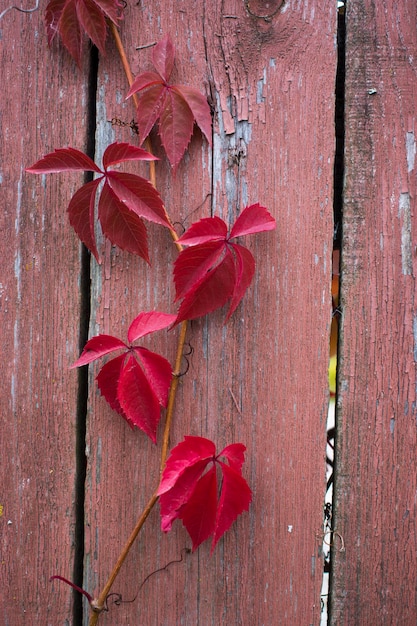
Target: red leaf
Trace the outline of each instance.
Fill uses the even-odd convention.
[[[102,394],[111,407],[126,419],[131,426],[139,426],[155,443],[156,439],[156,428],[160,418],[160,406],[167,406],[169,390],[172,378],[172,369],[170,363],[163,357],[143,347],[133,347],[110,335],[98,335],[88,341],[81,355],[72,367],[82,366],[121,348],[124,352],[104,365],[97,376],[97,383]],[[130,340],[135,338],[134,332],[136,327],[137,338],[166,327],[175,320],[175,316],[158,312],[142,313],[132,323],[129,329]],[[135,357],[140,359],[140,365]]]
[[[163,472],[161,482],[157,492],[160,497],[161,527],[164,532],[168,532],[171,528],[173,522],[178,516],[180,508],[188,501],[201,475],[210,461],[214,461],[215,451],[215,444],[206,438],[190,436],[185,436],[185,440],[172,449]]]
[[[212,550],[220,538],[243,511],[248,509],[251,498],[251,491],[241,474],[245,447],[241,444],[232,444],[225,447],[219,455],[215,457],[215,445],[210,441],[200,437],[185,437],[184,441],[177,445],[172,451],[167,461],[157,493],[160,499],[161,527],[164,532],[168,532],[177,518],[182,520],[193,541],[193,550],[212,535]],[[216,463],[221,469],[223,477],[219,502],[217,498]],[[228,459],[230,466],[219,460],[220,455]],[[210,462],[214,463],[207,473],[203,473]]]
[[[97,4],[106,16],[117,25],[118,22],[121,18],[121,12],[123,8],[123,3],[118,0],[94,0],[95,4]]]
[[[170,490],[160,496],[161,529],[165,532],[170,532],[173,523],[178,517],[182,506],[187,502],[194,490],[195,486],[211,459],[206,460],[197,460],[191,465],[185,468],[179,476],[177,481]]]
[[[199,545],[209,538],[215,532],[216,528],[217,498],[217,487],[216,468],[214,464],[211,469],[199,479],[187,503],[183,505],[179,511],[178,518],[181,519],[193,542],[193,551],[197,549]]]
[[[67,0],[50,0],[46,8],[44,18],[47,35],[48,45],[51,46],[53,40],[58,32],[58,25],[61,14],[66,1]]]
[[[128,339],[130,343],[132,343],[142,337],[146,336],[146,335],[166,328],[172,324],[177,316],[157,311],[151,311],[149,312],[141,312],[132,322],[128,330]]]
[[[191,436],[185,436],[184,441],[176,445],[171,451],[169,458],[163,471],[162,478],[157,494],[161,495],[172,489],[186,469],[190,467],[199,461],[203,460],[207,462],[212,459],[214,460],[215,452],[215,446],[213,442],[203,437]]]
[[[123,410],[118,399],[118,387],[120,378],[126,359],[126,354],[122,354],[108,361],[101,369],[96,378],[98,386],[102,395],[113,410],[123,417],[127,421],[132,429],[134,425]]]
[[[77,10],[77,0],[67,0],[61,13],[58,25],[58,30],[64,45],[70,54],[76,62],[79,67],[81,63],[82,47],[82,37]]]
[[[125,204],[127,208],[136,213],[139,217],[143,217],[149,221],[165,226],[170,227],[161,198],[153,185],[143,178],[133,174],[112,171],[107,173],[106,178],[106,182],[121,202]]]
[[[198,125],[210,144],[211,143],[212,127],[211,113],[206,98],[192,87],[168,84],[174,61],[175,50],[168,36],[158,43],[153,52],[153,61],[158,73],[146,72],[136,77],[128,93],[127,98],[138,92],[138,99],[137,116],[140,135],[142,142],[146,138],[154,125],[159,118],[159,132],[161,140],[171,165],[175,169],[182,157],[189,143],[195,121]]]
[[[152,57],[153,65],[164,81],[168,81],[172,72],[173,66],[174,64],[175,50],[168,34],[153,48]]]
[[[39,160],[32,167],[26,168],[28,172],[40,174],[68,171],[92,171],[103,175],[88,183],[75,193],[68,207],[70,222],[83,243],[91,250],[98,262],[99,259],[95,241],[94,224],[95,194],[100,181],[104,178],[105,182],[99,200],[99,216],[103,232],[112,242],[123,249],[140,256],[149,262],[146,229],[141,218],[163,225],[171,229],[160,195],[150,182],[140,176],[106,169],[110,166],[124,161],[155,160],[155,157],[142,149],[127,143],[115,143],[109,145],[103,156],[104,172],[85,154],[73,148],[58,149]]]
[[[106,171],[108,167],[126,161],[135,161],[140,160],[153,161],[158,160],[158,158],[139,147],[126,143],[121,143],[115,142],[107,147],[103,155],[103,166]]]
[[[274,230],[276,226],[275,220],[265,208],[257,203],[258,204],[251,205],[245,208],[237,219],[230,233],[230,238],[266,231]]]
[[[189,248],[181,252],[174,265],[174,280],[176,288],[176,299],[183,299],[178,313],[177,322],[202,316],[224,305],[230,297],[230,307],[225,321],[227,321],[236,309],[243,297],[253,278],[255,270],[255,261],[251,252],[239,244],[231,243],[230,238],[275,228],[275,221],[265,208],[257,204],[245,208],[230,232],[227,236],[227,227],[224,221],[217,217],[205,218],[193,224],[178,241]],[[223,250],[226,250],[224,258],[220,260]]]
[[[129,348],[124,342],[112,336],[104,334],[101,334],[88,340],[79,359],[69,368],[73,368],[85,365],[116,350]]]
[[[172,379],[172,369],[170,363],[163,357],[143,347],[134,348],[135,352],[139,357],[149,384],[158,400],[159,404],[165,407],[167,407],[169,391]]]
[[[195,121],[206,138],[210,146],[212,143],[212,118],[210,108],[206,98],[198,90],[188,86],[182,85],[177,85],[172,88],[183,97],[193,114]]]
[[[45,16],[45,22],[49,46],[58,32],[61,37],[63,43],[76,62],[80,65],[82,54],[82,30],[86,33],[103,54],[107,28],[106,23],[106,17],[116,24],[120,18],[122,5],[118,0],[51,0],[46,7]]]
[[[133,82],[126,97],[126,100],[133,95],[133,94],[143,90],[145,90],[156,85],[163,87],[163,82],[160,75],[154,72],[144,72],[136,77]]]
[[[227,458],[230,466],[237,471],[241,472],[242,467],[245,459],[244,455],[246,448],[242,443],[238,443],[227,445],[217,456],[216,459],[223,456]]]
[[[129,209],[125,204],[121,202],[108,185],[104,185],[100,197],[98,211],[99,218],[104,235],[115,245],[121,249],[136,254],[142,258],[148,263],[150,262],[147,241],[147,235],[146,228],[141,218],[134,212]]]
[[[146,433],[155,444],[156,442],[156,429],[161,417],[160,404],[139,364],[133,356],[130,356],[126,364],[122,370],[118,386],[118,398],[121,407],[126,415],[128,420]]]
[[[176,290],[176,300],[183,298],[191,290],[206,276],[209,270],[216,266],[225,249],[224,243],[215,241],[189,248],[182,251],[177,258],[174,265],[174,279]]]
[[[253,278],[255,270],[255,261],[251,252],[246,248],[237,244],[229,244],[235,253],[235,282],[229,310],[226,317],[226,321],[228,320],[235,310],[244,296]]]
[[[104,13],[93,0],[78,0],[76,7],[77,9],[77,16],[80,24],[84,31],[104,56],[105,53],[105,41],[107,32],[107,28]]]
[[[171,165],[175,169],[180,161],[190,141],[192,135],[194,123],[194,117],[187,103],[180,94],[172,89],[166,88],[166,95],[163,107],[160,114],[159,127],[159,132],[161,141]]]
[[[33,165],[25,170],[28,172],[38,174],[54,173],[68,171],[93,171],[98,173],[102,173],[96,164],[89,157],[79,150],[70,147],[66,148],[57,149],[52,153],[47,154]]]
[[[215,546],[221,537],[230,527],[237,518],[243,511],[248,510],[252,497],[251,491],[246,481],[238,471],[219,461],[222,470],[223,478],[220,497],[217,510],[216,527],[212,543],[211,552],[213,552]]]
[[[194,319],[205,315],[223,306],[233,294],[235,282],[235,268],[233,259],[231,254],[228,250],[226,255],[219,265],[209,272],[206,275],[195,287],[186,294],[182,302],[177,315],[176,324],[186,319]]]
[[[139,133],[142,143],[146,138],[159,118],[165,102],[166,92],[164,85],[159,82],[149,89],[144,93],[139,95],[137,113],[137,122],[139,130]]]
[[[183,245],[193,246],[213,241],[226,241],[227,235],[227,227],[224,221],[218,217],[214,217],[204,218],[195,223],[179,238],[178,242]]]
[[[99,257],[95,241],[94,223],[95,199],[97,188],[100,182],[100,178],[85,184],[74,194],[68,206],[69,221],[79,238],[99,262]]]

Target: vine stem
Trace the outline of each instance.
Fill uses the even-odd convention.
[[[158,486],[147,503],[119,556],[113,568],[105,585],[97,598],[93,599],[90,603],[91,610],[89,626],[96,626],[100,615],[105,610],[106,599],[121,568],[128,554],[145,522],[159,498],[157,494]],[[161,475],[165,465],[169,448],[170,431],[181,370],[181,366],[188,322],[186,320],[181,323],[178,341],[177,350],[173,374],[168,400],[161,452],[160,469]],[[133,84],[133,77],[127,57],[116,25],[109,21],[111,32],[113,36],[129,85]],[[182,251],[182,246],[178,242],[178,236],[165,209],[166,216],[169,223],[171,236],[178,250]],[[150,161],[150,182],[156,187],[155,163]],[[152,147],[148,137],[145,143],[147,150],[151,153]],[[136,108],[138,105],[138,100],[135,93],[132,97]]]
[[[103,611],[105,607],[106,599],[119,572],[127,556],[146,520],[159,498],[156,489],[146,505],[123,549],[106,583],[97,599],[93,599],[90,604],[92,613],[91,611],[89,626],[96,626],[99,616]],[[175,368],[170,390],[162,445],[160,469],[162,474],[168,453],[169,443],[169,436],[173,413],[176,393],[179,381],[180,371],[183,351],[187,328],[187,320],[181,323],[175,364]]]

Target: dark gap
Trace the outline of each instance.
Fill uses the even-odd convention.
[[[76,427],[76,463],[75,486],[75,542],[73,576],[73,582],[79,587],[83,588],[84,566],[84,520],[85,486],[87,462],[85,449],[86,443],[86,429],[88,398],[88,365],[78,369],[78,389]],[[91,282],[90,271],[90,254],[86,247],[82,244],[81,257],[80,280],[80,310],[79,333],[79,352],[81,352],[88,338],[90,315]],[[92,47],[90,54],[90,63],[88,79],[88,96],[86,133],[86,152],[94,161],[95,153],[96,102],[98,67],[98,52],[96,47]],[[74,592],[73,601],[73,626],[82,626],[83,620],[83,597],[79,592]],[[94,174],[89,172],[85,176],[85,182],[92,180]]]
[[[340,270],[340,259],[342,244],[343,226],[343,202],[344,168],[345,126],[345,45],[346,25],[345,14],[346,0],[338,9],[338,22],[337,39],[338,57],[335,90],[335,133],[336,137],[334,172],[334,197],[333,201],[334,217],[334,233],[333,250],[339,252],[339,268],[333,268]],[[328,482],[328,488],[332,488],[332,502],[334,498],[334,474],[337,461],[335,457],[335,443],[337,435],[337,375],[336,377],[335,420],[335,426],[327,432],[328,441],[333,449],[333,458],[331,464],[332,472]],[[329,575],[329,586],[328,590],[329,600],[332,593],[332,547],[325,563],[325,570]],[[339,319],[340,315],[339,298],[341,277],[339,274],[339,292],[336,297],[333,314]],[[328,513],[329,517],[328,522],[329,530],[334,530],[332,520],[333,512],[331,503]],[[327,607],[328,624],[331,624],[331,607],[332,603],[328,600]]]
[[[345,140],[344,117],[345,85],[345,6],[341,6],[338,11],[338,22],[337,39],[338,53],[337,68],[335,88],[335,130],[336,140],[334,170],[334,197],[333,201],[334,215],[334,249],[341,250],[342,234],[343,190],[344,174],[344,144]]]

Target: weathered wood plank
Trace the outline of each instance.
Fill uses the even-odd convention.
[[[416,172],[415,168],[416,84],[417,8],[414,0],[396,1],[353,0],[347,3],[346,80],[346,164],[342,264],[342,333],[340,354],[334,527],[336,531],[333,562],[332,624],[395,624],[414,625],[417,621],[417,601],[415,579],[416,549],[416,370],[416,306],[415,302],[416,244]],[[340,551],[342,538],[346,550]]]
[[[0,622],[9,626],[28,624],[56,625],[71,623],[71,589],[63,585],[49,583],[49,576],[57,573],[72,577],[74,526],[75,417],[77,394],[77,376],[67,369],[78,353],[79,319],[79,245],[68,223],[65,208],[80,176],[42,179],[24,172],[24,168],[54,148],[70,144],[83,149],[85,142],[86,71],[78,72],[66,54],[48,51],[42,11],[25,14],[12,10],[5,14],[0,23],[2,92],[0,157],[2,198],[0,219],[2,238],[0,285],[1,358],[0,363],[2,413],[0,483],[1,569]]]
[[[308,5],[289,1],[270,21],[248,15],[244,3],[234,0],[187,3],[167,0],[161,15],[159,3],[128,7],[121,34],[135,73],[148,68],[149,51],[134,48],[155,41],[169,31],[179,52],[175,72],[179,82],[201,87],[213,100],[216,110],[213,154],[197,134],[175,178],[158,164],[158,186],[174,221],[187,225],[210,212],[232,222],[241,206],[258,201],[268,207],[277,219],[277,232],[251,238],[248,244],[258,260],[255,283],[227,327],[220,313],[191,324],[188,337],[194,351],[179,393],[171,443],[176,444],[186,434],[204,435],[215,440],[219,448],[232,441],[243,441],[248,447],[246,473],[254,492],[254,503],[209,557],[209,545],[152,577],[132,604],[123,604],[99,618],[103,624],[245,624],[319,624],[322,569],[320,552],[325,475],[328,345],[331,308],[332,178],[334,144],[335,2]],[[85,587],[98,593],[141,510],[158,481],[158,454],[153,445],[109,410],[92,385],[88,437],[89,460],[86,511],[87,529]],[[172,311],[173,288],[166,280],[175,251],[165,232],[149,229],[162,252],[152,254],[153,268],[105,246],[103,266],[94,268],[92,332],[125,333],[131,320],[141,309],[156,308]],[[147,574],[178,557],[190,542],[179,524],[168,537],[160,535],[158,513],[155,509],[114,588],[127,600],[134,598]],[[103,121],[115,117],[130,121],[133,110],[116,103],[115,88],[120,90],[119,103],[127,90],[115,52],[110,51],[100,66],[98,111]],[[99,152],[114,138],[130,138],[104,121],[98,128]],[[175,332],[151,342],[166,356],[174,357]],[[251,11],[264,14],[264,3],[251,2]]]

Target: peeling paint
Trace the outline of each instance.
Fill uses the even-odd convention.
[[[408,172],[411,172],[414,168],[416,149],[416,144],[415,139],[414,132],[406,132],[406,150],[407,162]]]
[[[227,167],[225,175],[225,188],[227,200],[228,216],[229,222],[234,221],[235,216],[236,206],[239,209],[248,202],[247,193],[247,186],[245,176],[246,160],[248,149],[251,139],[251,135],[252,129],[251,124],[246,121],[235,121],[235,126],[236,132],[229,137],[227,149]]]
[[[248,204],[248,186],[244,174],[246,167],[246,158],[252,134],[252,125],[246,120],[238,120],[233,117],[233,132],[228,132],[226,127],[222,108],[218,106],[218,117],[219,133],[214,133],[213,144],[213,187],[215,191],[213,201],[213,214],[218,215],[230,223],[236,218],[236,210]],[[220,104],[220,96],[217,92],[216,97]],[[227,208],[223,201],[226,196]]]
[[[263,76],[257,81],[256,96],[256,101],[258,104],[266,102],[265,101],[265,97],[263,91],[266,84],[266,68],[264,68],[263,72]]]
[[[266,110],[265,106],[266,98],[264,94],[264,87],[266,86],[267,78],[266,68],[264,68],[262,78],[259,79],[256,86],[256,99],[257,107],[258,111],[257,112],[258,118],[264,125],[266,122]]]
[[[402,273],[405,275],[412,275],[412,248],[411,225],[411,217],[410,196],[408,192],[400,193],[398,216],[401,222],[401,247],[402,269]]]

